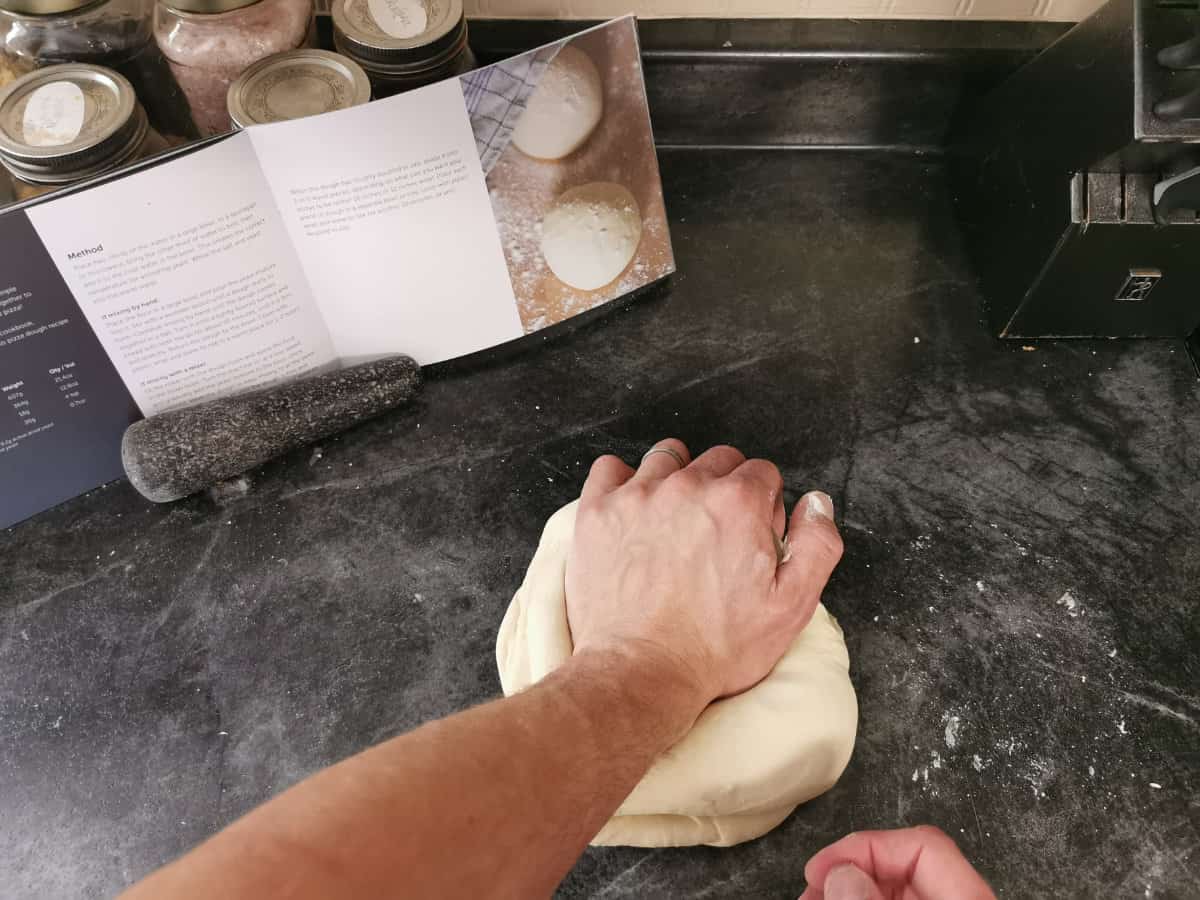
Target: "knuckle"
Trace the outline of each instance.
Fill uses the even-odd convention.
[[[599,502],[581,503],[577,511],[574,530],[576,535],[586,535],[598,529],[602,529],[604,523],[609,513],[607,509]]]
[[[683,469],[669,475],[663,482],[662,487],[673,492],[687,492],[697,489],[702,480],[694,471]]]
[[[814,554],[826,559],[833,565],[841,559],[844,552],[844,540],[833,522],[807,519],[802,521],[793,532],[793,548],[798,549],[802,548],[807,552]]]
[[[923,824],[913,828],[926,843],[947,846],[957,846],[953,840],[941,829],[936,826],[927,824]]]
[[[646,480],[632,479],[624,484],[614,493],[622,500],[628,502],[630,501],[638,503],[644,502],[650,495],[652,491],[652,483]]]
[[[718,483],[718,488],[728,501],[740,506],[745,506],[761,501],[763,492],[760,486],[756,485],[752,480],[745,478],[733,477],[722,479]]]
[[[755,571],[760,571],[774,572],[778,567],[778,558],[774,547],[767,548],[760,545],[753,550],[752,559],[752,566]]]
[[[590,468],[590,474],[602,474],[623,468],[625,464],[619,457],[611,454],[607,454],[595,459]]]
[[[841,560],[844,550],[842,539],[833,527],[816,527],[809,525],[789,534],[788,539],[793,557],[803,557],[816,565],[818,569],[831,572]]]
[[[782,482],[782,475],[776,464],[769,460],[761,458],[755,458],[747,461],[747,465],[752,466],[757,473]]]
[[[822,535],[822,543],[824,550],[829,557],[836,562],[842,558],[844,551],[844,542],[839,532],[834,528],[828,528],[823,530]]]
[[[745,461],[745,456],[737,448],[730,445],[718,445],[710,449],[710,452],[731,459],[736,459],[739,463]]]
[[[762,459],[751,459],[744,465],[751,468],[749,473],[756,480],[770,488],[772,502],[781,491],[783,486],[783,477],[777,466],[768,460]]]

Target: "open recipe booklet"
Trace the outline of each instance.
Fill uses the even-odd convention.
[[[451,359],[507,342],[589,310],[668,275],[674,266],[643,84],[635,22],[626,17],[486,68],[398,96],[310,118],[255,127],[193,152],[59,198],[0,215],[0,528],[122,475],[118,446],[125,427],[137,418],[391,353],[407,353],[423,365]]]

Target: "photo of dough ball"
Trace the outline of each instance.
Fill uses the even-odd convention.
[[[528,102],[485,178],[523,330],[528,334],[545,329],[632,293],[671,274],[675,265],[643,81],[636,25],[630,18],[589,30],[567,41],[535,69],[514,71],[536,102]],[[572,116],[547,115],[550,104],[539,96],[567,97]],[[573,137],[548,138],[565,125],[559,118],[575,122]],[[497,133],[496,121],[485,116],[478,123],[485,136]],[[579,117],[577,101],[591,93],[591,115]],[[576,71],[576,88],[564,89],[564,70]],[[494,90],[496,85],[483,85],[479,90]]]
[[[525,110],[512,134],[512,142],[522,152],[535,159],[554,160],[564,158],[576,150],[587,140],[602,118],[604,89],[599,70],[587,53],[571,45],[563,47],[548,66],[537,88],[527,102]]]
[[[595,290],[609,284],[621,274],[635,256],[642,234],[641,212],[633,195],[623,186],[608,182],[594,182],[565,191],[543,218],[541,245],[542,255],[553,274],[567,285],[582,290]]]

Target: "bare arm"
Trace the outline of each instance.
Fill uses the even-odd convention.
[[[127,897],[547,896],[658,756],[684,734],[712,699],[746,689],[766,675],[810,617],[842,549],[827,496],[814,494],[798,505],[788,529],[792,559],[778,566],[772,531],[783,532],[782,480],[772,464],[717,447],[692,462],[680,442],[665,442],[688,464],[683,471],[669,454],[650,454],[637,472],[610,456],[597,461],[584,489],[567,576],[568,614],[577,650],[571,660],[548,678],[517,696],[487,704],[396,737],[305,780],[133,888]]]
[[[313,776],[232,825],[197,850],[135,886],[128,897],[351,897],[548,896],[593,836],[639,780],[654,758],[685,732],[703,705],[693,685],[655,659],[582,652],[544,681],[518,696],[480,706],[388,741]]]

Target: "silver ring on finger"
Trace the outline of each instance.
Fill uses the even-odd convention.
[[[644,462],[650,456],[656,453],[660,453],[667,454],[675,460],[681,470],[686,467],[686,463],[681,455],[676,451],[668,447],[654,447],[644,454],[641,461]]]

